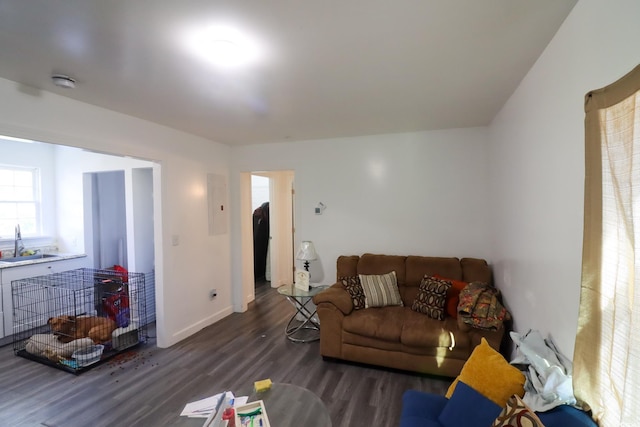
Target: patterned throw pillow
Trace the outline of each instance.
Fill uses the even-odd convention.
[[[383,275],[359,275],[360,280],[365,296],[365,308],[372,307],[380,307],[392,305],[403,305],[399,292],[395,270],[391,272]]]
[[[544,425],[533,411],[528,407],[526,405],[518,395],[513,395],[507,402],[505,407],[490,427],[544,427]]]
[[[343,277],[339,278],[339,280],[350,295],[353,303],[354,309],[357,310],[365,308],[365,296],[360,280],[358,276],[353,276],[349,277]]]
[[[447,292],[452,285],[451,282],[425,275],[420,284],[418,294],[411,307],[411,310],[425,314],[434,319],[440,320],[444,320],[445,312],[445,307]]]

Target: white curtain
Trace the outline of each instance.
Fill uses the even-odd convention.
[[[640,66],[614,84],[587,94],[585,105],[586,146],[585,217],[583,252],[583,268],[579,322],[574,357],[574,387],[577,397],[592,407],[594,416],[603,427],[638,426],[640,422],[640,405],[637,394],[640,389]]]

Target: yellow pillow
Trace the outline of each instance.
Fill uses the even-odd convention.
[[[480,344],[476,347],[463,367],[459,375],[450,386],[446,394],[447,398],[451,397],[458,381],[462,381],[501,407],[505,407],[507,401],[515,394],[522,397],[524,393],[525,376],[515,367],[509,364],[500,353],[493,349],[483,337]]]

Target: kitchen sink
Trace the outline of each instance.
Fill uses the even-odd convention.
[[[6,258],[2,258],[1,257],[0,262],[17,262],[30,260],[34,260],[51,258],[55,258],[59,257],[59,255],[53,254],[35,254],[33,255],[23,256]]]

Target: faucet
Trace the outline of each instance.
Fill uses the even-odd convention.
[[[19,223],[15,228],[14,252],[14,257],[19,257],[24,250],[25,249],[22,240],[20,228],[20,227]]]

